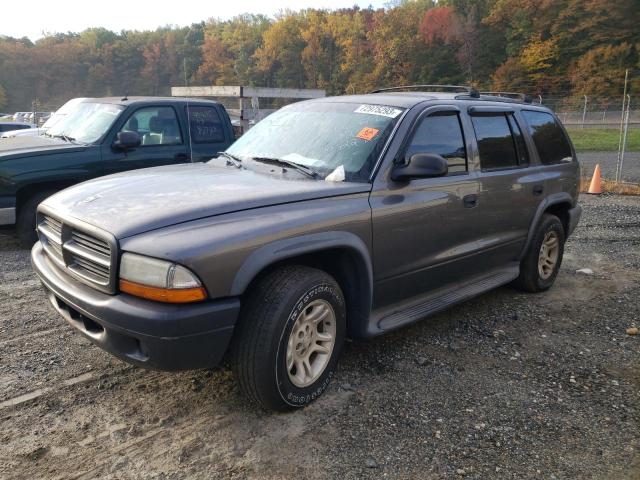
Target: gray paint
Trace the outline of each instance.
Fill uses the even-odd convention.
[[[570,231],[579,218],[580,208],[576,207],[580,169],[574,154],[572,163],[542,165],[519,113],[521,108],[549,111],[543,107],[507,102],[492,102],[451,94],[381,94],[347,97],[349,101],[397,106],[408,108],[378,161],[371,183],[335,183],[310,180],[294,172],[253,172],[213,163],[155,168],[115,175],[88,182],[62,192],[45,201],[46,208],[64,218],[69,216],[113,233],[120,249],[174,261],[188,267],[199,276],[212,299],[241,298],[255,276],[274,263],[319,251],[330,250],[353,260],[352,284],[344,287],[357,289],[355,312],[350,318],[350,332],[357,336],[370,336],[404,324],[509,281],[517,276],[520,260],[543,212],[552,205],[562,205],[568,215]],[[391,171],[419,117],[443,110],[456,110],[461,116],[470,171],[462,175],[397,182],[391,181]],[[522,129],[530,160],[529,166],[495,171],[482,171],[474,132],[468,113],[469,107],[513,112]],[[463,199],[471,194],[477,197],[477,206],[466,207]],[[327,269],[335,268],[334,257],[323,257]],[[311,100],[323,102],[344,101],[344,97]]]

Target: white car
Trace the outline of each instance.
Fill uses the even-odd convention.
[[[74,98],[65,103],[62,107],[55,112],[50,117],[41,127],[27,130],[20,130],[8,131],[1,134],[0,138],[7,138],[21,136],[36,136],[44,133],[63,119],[72,111],[75,109],[78,104],[82,102],[86,98]]]

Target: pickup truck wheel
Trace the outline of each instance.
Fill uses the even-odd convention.
[[[520,274],[514,285],[521,290],[529,292],[539,292],[547,290],[553,285],[561,264],[563,256],[565,239],[564,228],[558,217],[548,214],[544,214],[528,251],[521,263]]]
[[[339,285],[330,275],[318,269],[301,266],[289,266],[276,270],[262,279],[249,294],[242,311],[232,347],[231,365],[241,390],[246,397],[264,408],[282,411],[305,406],[320,396],[326,389],[331,379],[345,339],[346,322],[345,301]]]
[[[39,192],[30,197],[22,206],[19,211],[16,223],[16,230],[19,241],[24,248],[31,248],[38,239],[36,231],[36,211],[39,204],[47,198],[57,192],[54,190],[47,190],[45,191]]]

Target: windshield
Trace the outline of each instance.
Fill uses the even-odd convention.
[[[93,103],[81,103],[76,108],[63,118],[47,131],[47,135],[66,139],[83,143],[92,143],[100,139],[108,130],[124,109],[123,106],[111,104]]]
[[[46,130],[51,128],[58,123],[70,113],[82,102],[83,98],[76,98],[70,100],[67,102],[49,117],[49,119],[43,124],[41,128]]]
[[[403,110],[395,107],[349,103],[319,102],[304,102],[288,106],[272,114],[260,122],[241,137],[226,151],[242,159],[253,158],[264,158],[284,160],[306,166],[324,178],[330,175],[329,180],[341,180],[366,182],[385,143]]]

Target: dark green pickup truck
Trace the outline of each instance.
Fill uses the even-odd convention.
[[[35,213],[38,204],[53,193],[88,179],[122,171],[162,165],[209,160],[232,143],[234,139],[232,124],[224,107],[217,102],[204,100],[189,100],[181,98],[131,97],[86,99],[62,122],[41,136],[0,139],[0,225],[15,225],[20,239],[26,246],[31,246],[37,239],[35,231]]]

